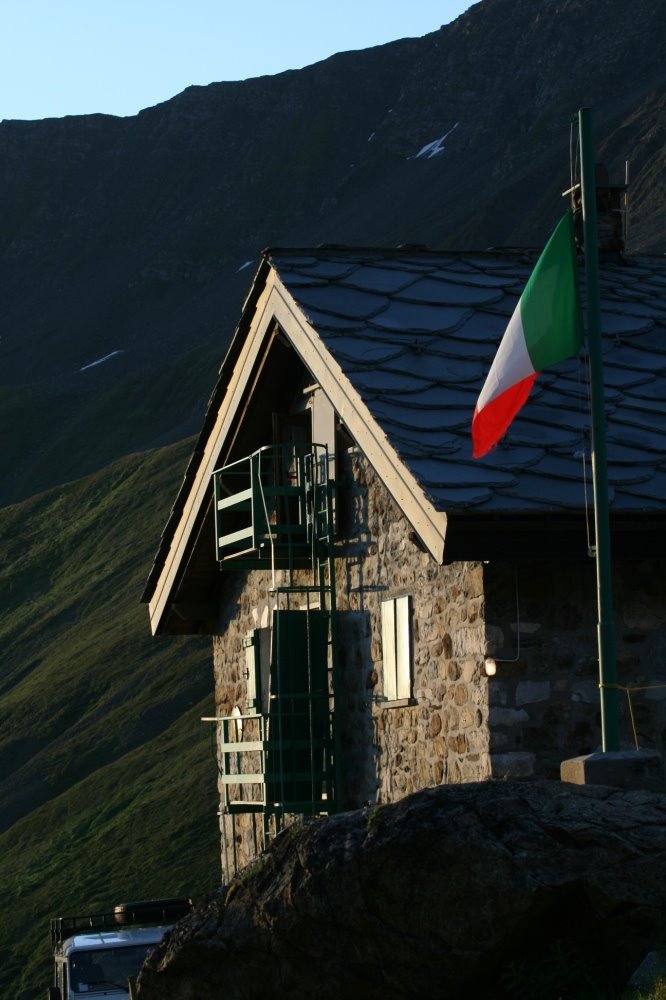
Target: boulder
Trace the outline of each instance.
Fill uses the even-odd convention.
[[[255,862],[205,900],[169,934],[144,965],[138,981],[139,1000],[247,1000],[292,997],[331,1000],[362,995],[365,1000],[420,996],[547,997],[608,996],[621,987],[655,942],[666,908],[666,795],[583,784],[490,782],[425,789],[397,803],[334,816],[286,829]]]

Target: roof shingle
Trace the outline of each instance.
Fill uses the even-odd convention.
[[[472,460],[470,426],[475,403],[509,317],[537,258],[525,250],[451,254],[416,250],[362,250],[323,248],[309,251],[268,250],[267,259],[326,348],[339,364],[398,454],[438,510],[451,511],[473,508],[476,512],[574,510],[590,504],[590,420],[585,356],[562,363],[544,374],[500,446],[482,460]],[[608,449],[610,507],[617,511],[663,511],[666,501],[666,261],[660,257],[602,261],[600,274]]]

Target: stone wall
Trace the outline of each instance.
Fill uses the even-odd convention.
[[[489,680],[489,723],[493,777],[559,777],[560,760],[594,751],[601,747],[600,706],[597,642],[596,574],[594,560],[542,562],[535,560],[491,563],[485,566],[485,614],[489,654],[496,658],[497,674]],[[648,687],[631,695],[639,747],[664,752],[666,732],[666,586],[662,567],[655,563],[619,561],[613,566],[618,683],[625,687]],[[634,737],[626,693],[619,692],[621,748],[634,748]]]
[[[596,637],[596,578],[593,560],[462,563],[440,566],[429,556],[363,456],[353,448],[344,457],[338,477],[336,517],[338,526],[335,567],[340,679],[334,708],[341,733],[343,800],[347,808],[396,801],[419,788],[498,777],[559,777],[560,760],[597,750],[601,742]],[[619,684],[650,688],[632,696],[639,746],[664,752],[666,737],[666,582],[659,564],[622,562],[614,567]],[[246,712],[244,636],[249,629],[270,625],[275,600],[268,571],[227,575],[214,654],[217,713]],[[412,612],[412,685],[410,696],[390,703],[386,701],[381,624],[381,601],[409,594]],[[226,845],[235,844],[240,864],[248,860],[263,846],[257,817],[245,817],[224,829]],[[625,694],[620,693],[622,747],[635,745]],[[276,587],[312,582],[306,574],[277,573]],[[487,655],[496,658],[497,674],[488,678],[483,664]]]
[[[368,804],[395,801],[420,788],[452,782],[482,780],[489,777],[487,679],[484,672],[483,567],[479,562],[440,567],[422,548],[409,525],[361,454],[353,448],[345,455],[339,475],[336,516],[339,528],[335,562],[340,684],[335,707],[341,731],[344,806],[353,808]],[[256,571],[228,576],[220,610],[219,634],[213,640],[217,714],[246,711],[243,638],[246,630],[269,625],[275,601],[268,572]],[[405,595],[410,596],[412,611],[412,696],[388,704],[384,695],[381,601]],[[235,844],[241,864],[255,855],[261,838],[251,816],[227,822],[222,843]],[[285,571],[277,573],[276,586],[305,582],[303,572],[290,579]]]
[[[269,624],[271,600],[269,590],[271,583],[270,575],[262,571],[243,574],[225,574],[218,633],[213,639],[213,649],[216,716],[229,716],[235,711],[247,712],[246,695],[244,635],[248,630]],[[237,868],[247,864],[264,846],[263,832],[255,814],[242,814],[235,818],[221,814],[220,819],[222,872],[225,880],[229,880]],[[246,796],[257,797],[259,790],[250,786],[243,791]],[[218,784],[222,804],[224,791],[221,780]]]
[[[481,780],[489,777],[487,714],[487,680],[484,673],[483,568],[479,563],[439,566],[421,547],[411,528],[359,451],[348,453],[339,490],[338,515],[345,542],[344,553],[335,561],[345,702],[343,709],[344,741],[350,752],[347,791],[350,807],[397,800],[419,788],[450,782]],[[381,601],[408,594],[412,604],[413,672],[412,698],[391,704],[385,701],[381,633]]]

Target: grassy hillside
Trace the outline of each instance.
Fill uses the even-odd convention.
[[[125,899],[159,895],[200,894],[220,882],[215,775],[208,729],[199,720],[214,708],[209,640],[159,640],[151,638],[146,609],[137,602],[192,442],[184,443],[121,460],[101,472],[0,511],[0,650],[0,939],[3,943],[0,976],[0,996],[30,998],[43,995],[49,980],[48,918],[59,913],[103,908]]]
[[[53,484],[81,477],[102,468],[121,455],[178,441],[199,430],[212,380],[226,349],[227,331],[218,335],[211,344],[193,349],[177,359],[165,354],[156,359],[149,372],[142,371],[133,355],[114,360],[113,371],[93,370],[64,378],[54,375],[33,385],[0,386],[0,411],[5,426],[19,428],[18,432],[3,439],[2,460],[8,466],[0,487],[0,504],[22,500]],[[164,418],[165,406],[170,414],[168,423]],[[91,432],[94,428],[104,428],[101,433]]]

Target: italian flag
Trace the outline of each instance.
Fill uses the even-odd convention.
[[[482,457],[499,441],[528,397],[537,375],[545,368],[577,354],[582,342],[582,325],[578,286],[578,273],[571,212],[567,213],[558,224],[537,262],[507,327],[476,405],[472,423],[473,457]]]

